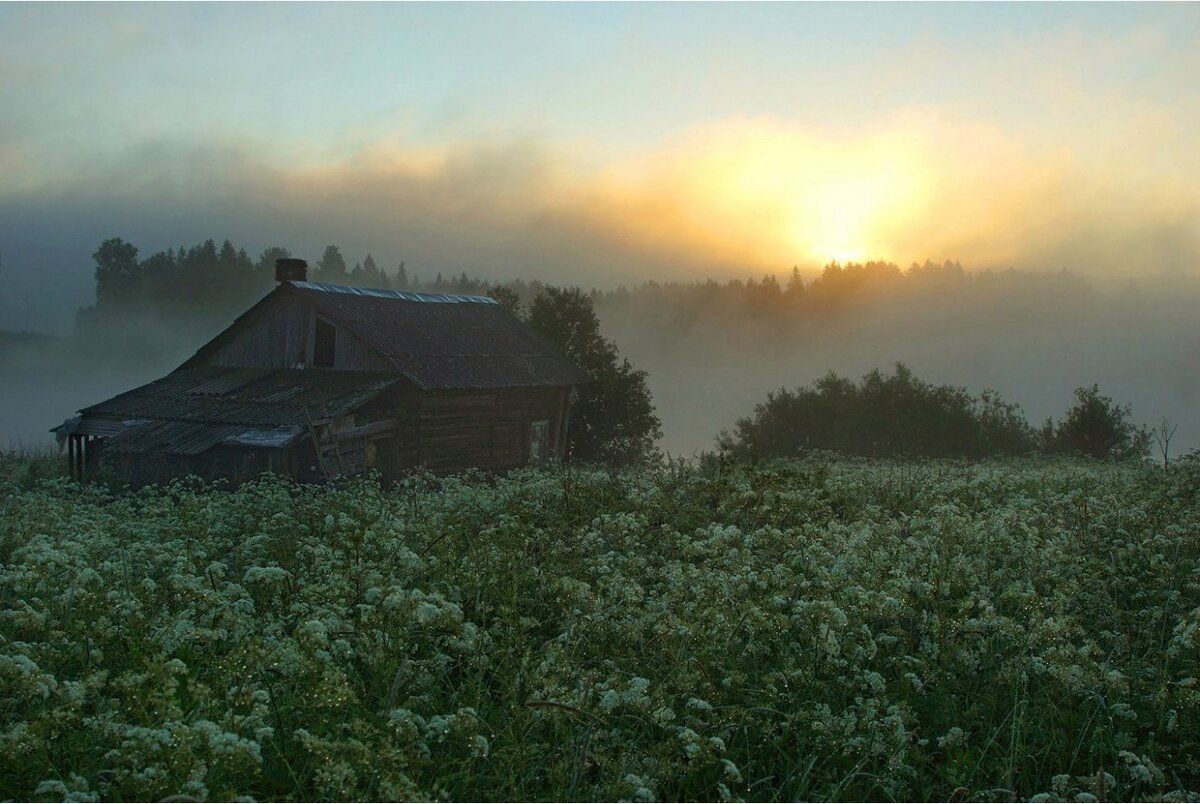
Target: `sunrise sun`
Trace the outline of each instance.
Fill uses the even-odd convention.
[[[689,238],[701,231],[707,235],[705,247],[755,248],[765,262],[785,256],[810,264],[897,258],[900,238],[927,210],[933,168],[911,132],[893,129],[852,137],[839,137],[759,119],[703,131],[672,156],[671,182],[679,186],[681,197],[666,206],[690,211]],[[652,216],[659,237],[677,227],[675,222]]]

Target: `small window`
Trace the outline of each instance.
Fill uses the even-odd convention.
[[[325,319],[318,317],[316,321],[314,341],[313,360],[313,367],[334,367],[336,339],[336,327]]]
[[[543,461],[547,458],[549,449],[549,421],[543,420],[530,423],[529,455],[531,464]]]

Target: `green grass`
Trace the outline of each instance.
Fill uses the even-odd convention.
[[[6,449],[0,451],[0,487],[14,487],[24,490],[32,490],[41,480],[58,477],[65,477],[68,473],[67,460],[65,456],[52,450],[15,444]]]
[[[1200,784],[1200,466],[1184,461],[1171,469],[1069,462],[914,463],[823,458],[750,467],[712,462],[651,472],[552,471],[442,479],[419,474],[387,492],[369,481],[317,488],[269,478],[232,491],[187,482],[131,494],[37,478],[0,460],[0,797],[158,799],[171,794],[268,799],[973,799],[1195,796]]]

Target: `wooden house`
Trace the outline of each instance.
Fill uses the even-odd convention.
[[[102,464],[137,485],[189,474],[241,480],[268,470],[311,481],[377,470],[388,480],[417,465],[443,474],[471,468],[502,470],[562,456],[574,388],[589,378],[556,347],[538,336],[492,298],[357,288],[306,281],[303,260],[279,260],[278,286],[168,376],[84,409],[54,431],[67,440],[73,475],[84,478]]]

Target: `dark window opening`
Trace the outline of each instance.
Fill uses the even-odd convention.
[[[330,368],[334,367],[336,332],[336,327],[331,323],[318,317],[316,324],[314,341],[313,366]]]

